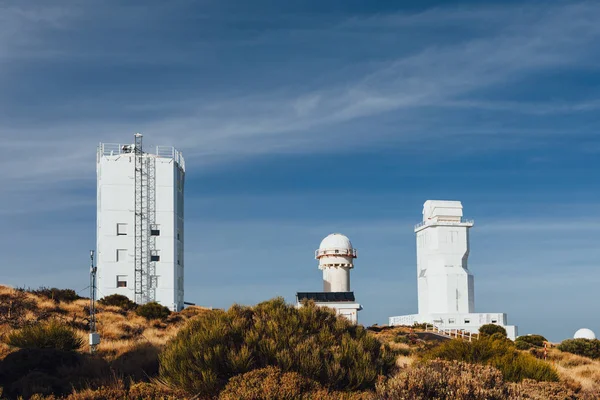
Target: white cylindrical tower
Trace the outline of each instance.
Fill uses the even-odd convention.
[[[315,253],[315,257],[319,262],[319,269],[323,270],[323,276],[324,292],[350,292],[350,269],[354,268],[353,261],[357,256],[357,253],[348,237],[338,233],[333,233],[324,238]]]

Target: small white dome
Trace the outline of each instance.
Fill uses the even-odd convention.
[[[333,233],[324,238],[320,243],[319,250],[331,250],[335,249],[346,250],[353,250],[352,244],[348,237],[342,234],[338,233]]]
[[[575,334],[574,335],[574,339],[588,339],[592,340],[597,338],[596,337],[595,333],[591,330],[586,328],[582,328],[582,329],[577,330]]]

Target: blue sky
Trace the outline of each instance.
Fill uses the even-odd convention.
[[[600,166],[600,3],[594,2],[452,2],[292,1],[56,2],[0,0],[0,226],[0,282],[16,286],[55,286],[82,289],[87,285],[88,251],[95,244],[95,148],[98,142],[128,142],[135,131],[143,132],[148,143],[178,146],[186,157],[186,301],[223,308],[235,302],[251,304],[279,295],[292,302],[296,291],[320,290],[322,277],[312,256],[322,237],[332,232],[347,233],[360,253],[352,277],[352,287],[364,308],[359,317],[364,324],[386,323],[389,316],[416,312],[415,238],[411,227],[421,219],[422,203],[428,199],[462,200],[466,216],[474,218],[470,267],[475,276],[476,311],[505,312],[522,333],[541,333],[556,341],[570,336],[581,326],[600,332],[599,304]]]

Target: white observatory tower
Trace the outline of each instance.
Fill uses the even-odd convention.
[[[142,147],[142,135],[137,133],[133,144],[116,144],[100,143],[97,154],[97,270],[98,292],[101,297],[113,294],[122,294],[139,304],[155,301],[174,311],[182,310],[184,301],[184,193],[185,165],[183,156],[178,150],[168,146],[158,146],[148,150]]]
[[[315,257],[319,262],[319,269],[323,271],[323,292],[299,292],[296,294],[297,300],[297,306],[300,307],[303,300],[314,300],[316,305],[328,307],[334,309],[338,315],[343,316],[352,322],[357,324],[358,318],[357,312],[362,310],[362,306],[356,302],[354,294],[350,288],[350,271],[354,266],[354,259],[357,258],[357,251],[353,247],[348,237],[338,233],[333,233],[324,238],[321,242],[319,248],[315,253]]]
[[[469,229],[475,224],[470,220],[463,220],[462,205],[460,201],[435,201],[429,200],[424,203],[423,212],[423,222],[415,227],[417,242],[418,309],[419,314],[474,313],[474,296],[473,275],[469,272],[467,264],[469,253]]]
[[[323,288],[324,292],[350,292],[350,270],[354,267],[353,262],[357,255],[356,249],[354,249],[349,239],[344,235],[336,233],[329,235],[323,239],[315,253],[315,257],[319,262],[319,269],[323,271]]]
[[[516,326],[507,325],[507,318],[505,313],[475,313],[474,294],[474,279],[468,267],[468,258],[470,250],[469,231],[475,222],[463,218],[463,208],[460,201],[427,200],[423,206],[423,221],[415,226],[417,249],[418,314],[390,317],[389,325],[412,325],[416,323],[424,323],[435,324],[444,329],[457,329],[477,333],[481,325],[488,324],[498,324],[506,329],[508,337],[515,340],[517,332]]]

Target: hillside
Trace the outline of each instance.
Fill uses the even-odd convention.
[[[89,300],[77,297],[72,291],[26,291],[0,286],[0,383],[4,398],[29,397],[41,399],[193,398],[197,393],[203,393],[204,398],[372,399],[429,398],[433,392],[438,398],[591,399],[600,391],[600,361],[550,349],[547,362],[529,355],[541,356],[539,349],[519,351],[506,339],[481,340],[474,351],[467,342],[427,337],[419,329],[375,327],[364,330],[308,304],[299,311],[275,299],[253,307],[234,306],[228,311],[190,307],[179,313],[169,313],[160,318],[145,318],[132,307],[98,305],[97,327],[102,339],[95,356],[90,356],[87,341]],[[75,350],[56,349],[55,344],[13,346],[16,334],[37,326],[67,328],[84,343]],[[497,353],[487,358],[469,358],[471,353],[482,350]]]

